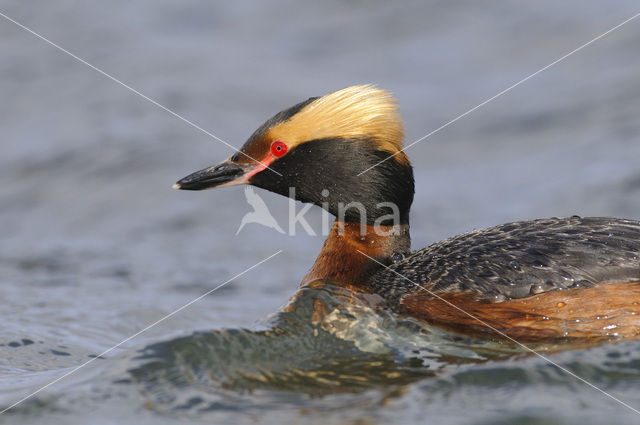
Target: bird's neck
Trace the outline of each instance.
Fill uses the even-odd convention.
[[[355,222],[343,222],[336,220],[312,268],[302,281],[300,285],[305,285],[314,280],[322,279],[331,281],[339,285],[354,288],[362,287],[369,277],[384,265],[390,264],[394,254],[407,255],[410,250],[409,224],[401,224],[393,226],[367,225]]]

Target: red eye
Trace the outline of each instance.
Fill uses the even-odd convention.
[[[287,145],[283,142],[280,141],[276,141],[271,144],[271,153],[276,157],[280,157],[284,155],[287,151],[288,149]]]

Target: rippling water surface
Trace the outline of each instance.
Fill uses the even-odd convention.
[[[326,284],[300,290],[286,307],[252,328],[203,331],[155,342],[112,358],[96,360],[102,363],[79,372],[58,390],[28,401],[9,412],[5,418],[26,419],[68,420],[68,413],[82,420],[100,421],[106,418],[124,420],[140,416],[149,420],[200,420],[217,422],[253,421],[261,419],[279,421],[303,418],[325,422],[338,422],[355,417],[371,422],[393,420],[418,422],[425,411],[439,420],[468,420],[472,410],[503,416],[507,405],[518,402],[518,413],[501,418],[507,423],[554,423],[559,418],[584,420],[586,416],[576,411],[578,396],[582,403],[596,403],[602,411],[590,420],[606,421],[618,409],[599,396],[582,391],[583,384],[559,370],[560,366],[603,388],[638,388],[640,357],[635,343],[623,343],[582,352],[577,362],[575,351],[553,356],[556,366],[542,360],[516,345],[497,340],[479,340],[447,333],[412,320],[374,310],[365,302],[356,300],[345,290]],[[548,355],[566,347],[540,344],[532,347]],[[22,348],[29,355],[28,347],[34,345],[42,349],[42,341],[27,343],[23,339]],[[38,350],[29,354],[34,357],[51,355]],[[415,404],[408,411],[405,405],[408,396]],[[565,397],[564,407],[558,406],[557,397]],[[542,403],[549,404],[545,412],[538,411]]]
[[[461,337],[369,306],[330,284],[301,289],[284,309],[322,244],[323,235],[308,235],[299,227],[295,237],[250,224],[236,235],[242,216],[250,210],[241,189],[186,194],[169,189],[178,178],[228,157],[232,150],[0,17],[0,299],[0,404],[6,407],[91,359],[91,363],[0,416],[0,423],[308,423],[569,424],[638,423],[640,416],[614,399],[640,410],[640,343],[631,341],[590,347],[545,345],[533,346],[552,361],[611,395],[606,395],[519,346],[498,340]],[[237,3],[155,2],[0,2],[1,11],[237,147],[270,115],[303,99],[357,83],[372,82],[395,92],[406,122],[406,142],[412,142],[640,11],[635,1],[585,2],[326,2],[304,5],[291,1]],[[409,149],[415,171],[417,191],[411,218],[413,248],[473,229],[521,219],[579,214],[640,219],[640,54],[640,21],[633,21]],[[231,278],[231,282],[100,358],[94,357]],[[257,189],[282,227],[289,207],[285,199]],[[308,214],[310,225],[320,234],[321,213],[315,209]],[[240,277],[233,277],[279,250],[283,252]]]

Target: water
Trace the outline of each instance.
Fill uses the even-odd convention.
[[[169,189],[179,177],[230,156],[231,150],[10,23],[0,19],[0,126],[2,133],[0,164],[0,295],[3,301],[0,346],[0,403],[6,406],[76,367],[282,248],[282,253],[1,416],[3,423],[155,423],[173,422],[256,423],[554,423],[638,423],[637,414],[543,360],[504,343],[461,338],[394,315],[371,311],[366,305],[350,305],[336,288],[305,289],[292,311],[275,313],[292,296],[322,243],[322,236],[288,236],[251,224],[235,235],[241,216],[250,210],[240,189],[186,194]],[[409,143],[638,12],[636,2],[520,2],[394,3],[328,2],[304,6],[294,2],[203,5],[197,2],[0,2],[0,10],[237,147],[266,117],[298,101],[356,83],[374,82],[393,91],[400,101]],[[638,23],[634,21],[408,150],[415,168],[417,192],[412,214],[413,248],[471,229],[520,219],[578,214],[640,218],[640,156]],[[537,347],[552,360],[635,408],[640,408],[637,341],[586,348]],[[278,220],[286,216],[288,206],[283,198],[257,190]],[[325,324],[309,319],[316,298],[336,310]],[[309,220],[318,232],[322,216],[315,209]]]

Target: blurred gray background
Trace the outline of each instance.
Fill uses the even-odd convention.
[[[0,17],[0,291],[4,340],[26,337],[65,345],[71,356],[16,358],[3,348],[0,384],[14,382],[19,370],[43,370],[77,364],[87,353],[103,350],[280,249],[285,252],[125,346],[125,350],[166,335],[227,326],[249,326],[284,304],[312,263],[322,243],[323,236],[287,236],[257,225],[248,225],[236,236],[241,217],[250,210],[239,187],[195,193],[172,191],[171,185],[186,174],[229,157],[232,150]],[[393,2],[335,1],[308,3],[287,0],[274,2],[118,1],[0,1],[0,11],[237,147],[268,117],[296,102],[354,84],[374,83],[395,93],[406,121],[406,142],[412,142],[638,12],[637,1],[541,1]],[[616,31],[408,150],[415,169],[417,193],[412,212],[413,249],[468,230],[515,220],[576,214],[640,218],[640,83],[640,19]],[[257,189],[284,226],[288,200]],[[319,231],[320,213],[316,209],[309,219]]]

